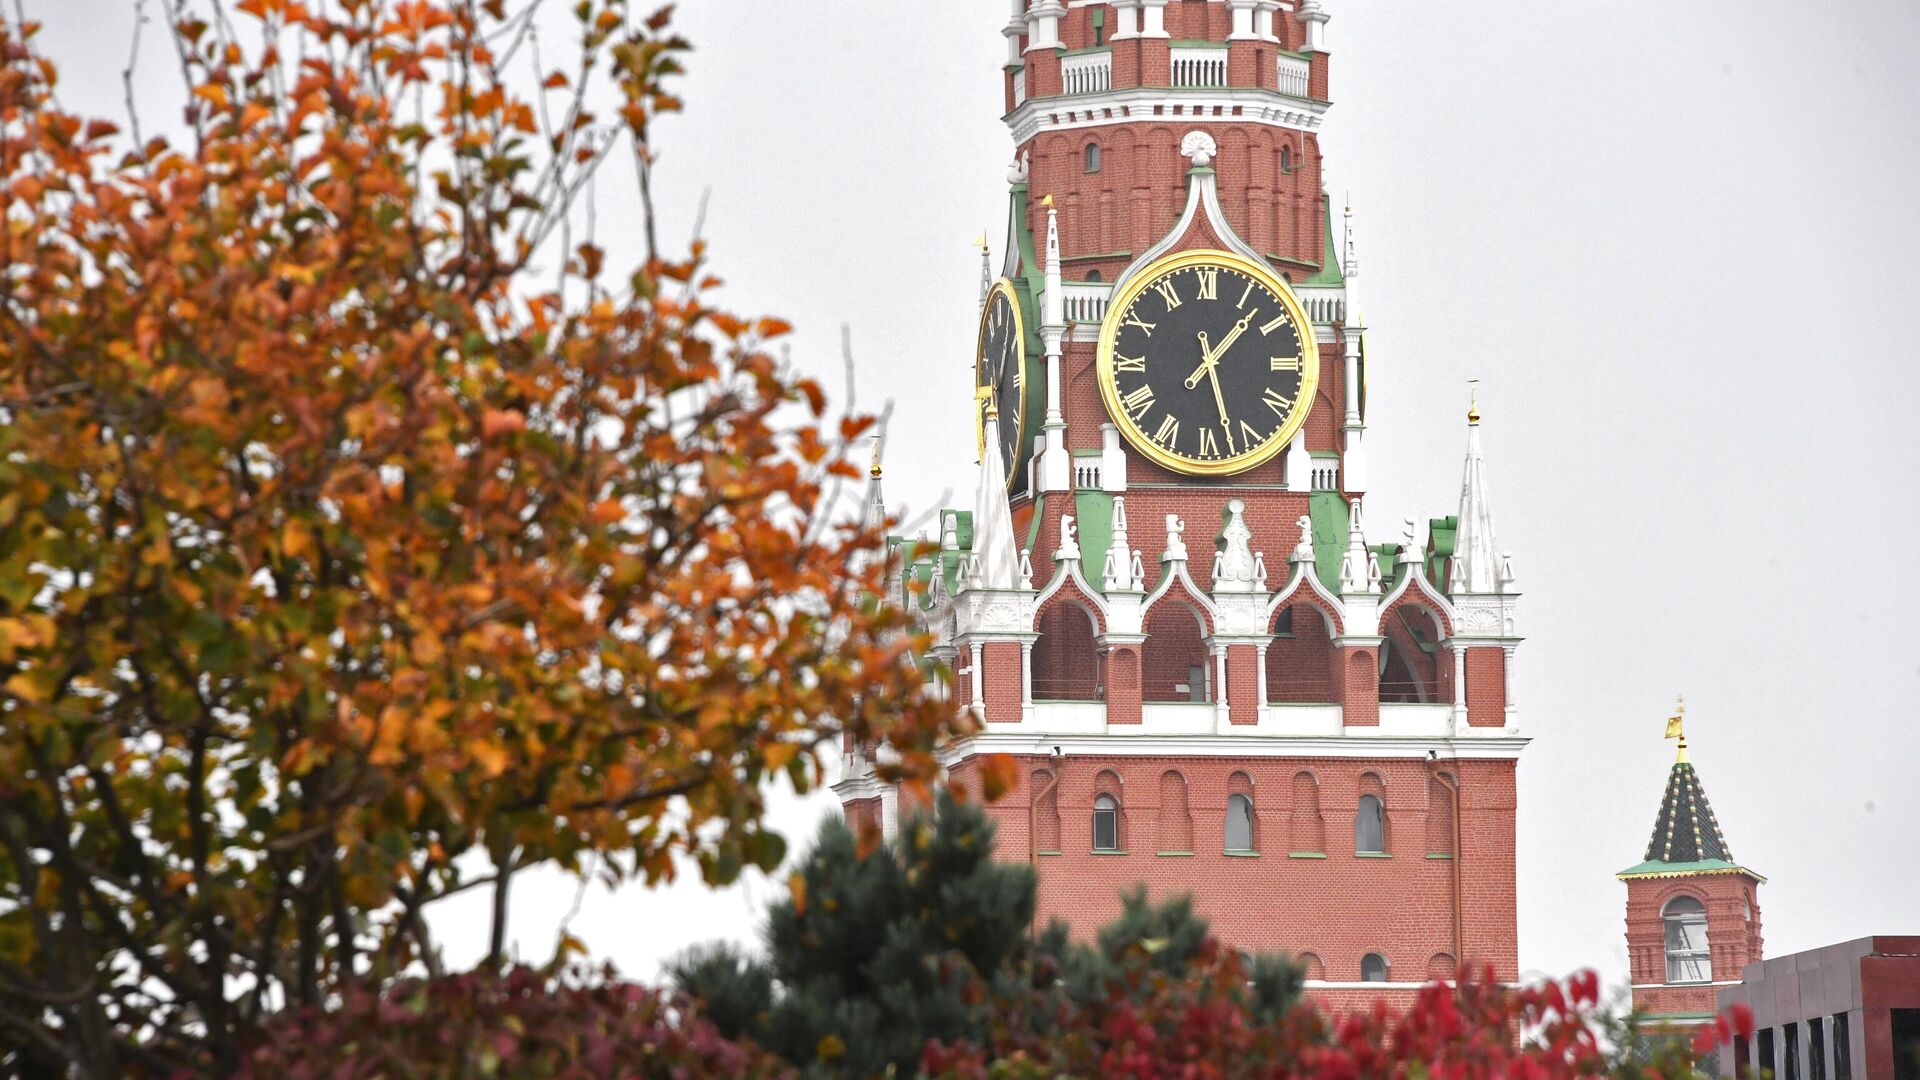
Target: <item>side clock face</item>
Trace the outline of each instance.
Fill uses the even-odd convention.
[[[1190,251],[1160,259],[1126,284],[1111,303],[1101,329],[1097,357],[1099,386],[1110,414],[1133,446],[1154,462],[1178,472],[1200,475],[1234,474],[1264,462],[1283,450],[1306,419],[1317,383],[1319,358],[1308,319],[1289,289],[1264,267],[1224,251]]]
[[[989,402],[996,404],[1001,456],[1011,481],[1018,471],[1018,453],[1024,433],[1025,339],[1019,303],[1011,282],[1002,278],[991,287],[981,318],[976,351],[976,427],[980,453],[985,456],[986,414]]]

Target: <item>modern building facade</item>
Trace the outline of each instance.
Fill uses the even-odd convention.
[[[969,782],[987,753],[1017,758],[1021,784],[996,805],[1002,857],[1031,860],[1039,872],[1041,920],[1062,916],[1084,934],[1112,918],[1125,888],[1188,893],[1229,944],[1299,954],[1316,992],[1333,1003],[1404,993],[1469,961],[1517,978],[1514,823],[1516,763],[1526,743],[1510,687],[1518,636],[1512,561],[1495,543],[1477,411],[1469,411],[1462,488],[1443,516],[1381,528],[1368,518],[1367,392],[1392,380],[1368,369],[1352,211],[1335,220],[1323,185],[1320,143],[1332,63],[1321,0],[1014,0],[999,102],[1013,137],[1008,224],[997,262],[983,249],[976,365],[980,484],[974,508],[942,513],[940,536],[898,541],[890,598],[918,612],[982,730],[945,750],[952,775]],[[849,816],[892,830],[900,796],[870,766],[883,747],[851,747],[838,792]],[[877,469],[869,512],[882,515]]]
[[[1875,936],[1748,964],[1738,985],[1719,989],[1716,1000],[1721,1011],[1743,1003],[1753,1011],[1755,1034],[1722,1058],[1723,1076],[1759,1077],[1765,1069],[1780,1080],[1920,1080],[1920,936]]]

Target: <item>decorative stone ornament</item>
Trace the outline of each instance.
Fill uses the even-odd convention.
[[[1312,525],[1311,518],[1305,514],[1296,519],[1299,530],[1299,539],[1293,550],[1291,562],[1313,562],[1315,555],[1312,534]]]
[[[1063,514],[1061,518],[1061,543],[1055,554],[1056,561],[1078,561],[1083,556],[1077,542],[1077,526],[1072,515]]]
[[[1250,547],[1252,535],[1244,520],[1245,502],[1236,498],[1228,501],[1224,508],[1222,530],[1216,542],[1217,548],[1213,587],[1214,592],[1254,592],[1256,578],[1254,557]]]
[[[1175,514],[1167,514],[1166,518],[1167,540],[1161,562],[1186,562],[1189,554],[1181,537],[1185,528],[1184,522]]]
[[[1184,136],[1180,145],[1180,154],[1192,160],[1194,167],[1201,168],[1210,166],[1211,158],[1217,153],[1217,144],[1211,135],[1201,130],[1193,130]]]

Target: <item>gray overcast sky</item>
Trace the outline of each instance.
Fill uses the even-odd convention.
[[[1557,974],[1590,965],[1623,982],[1624,887],[1610,875],[1642,858],[1673,751],[1659,736],[1676,693],[1687,695],[1693,757],[1736,858],[1759,872],[1769,956],[1871,933],[1920,932],[1920,427],[1913,321],[1920,290],[1920,6],[1909,0],[1705,0],[1657,5],[1329,0],[1333,107],[1323,132],[1331,191],[1355,203],[1370,337],[1370,520],[1377,531],[1454,510],[1464,441],[1465,380],[1479,377],[1496,524],[1524,588],[1516,696],[1533,743],[1520,764],[1519,896],[1522,970]],[[968,397],[977,269],[971,238],[1003,235],[1009,136],[997,118],[1005,0],[692,3],[677,22],[694,43],[685,114],[660,125],[662,236],[686,235],[703,188],[712,189],[706,231],[731,306],[793,319],[795,359],[838,382],[838,328],[851,326],[864,406],[897,405],[886,478],[891,501],[924,509],[945,490],[970,505],[973,443]],[[747,935],[772,886],[759,880],[716,896],[693,882],[659,892],[589,893],[572,930],[637,974],[691,940]],[[25,0],[63,64],[67,105],[118,116],[131,0]],[[557,879],[516,883],[520,947],[543,960],[575,890]],[[602,183],[601,236],[616,256],[637,250],[628,178]],[[483,951],[482,899],[440,920],[457,963]],[[161,53],[150,50],[140,73],[142,102],[161,110],[178,95]],[[781,808],[796,840],[833,804],[818,797]]]

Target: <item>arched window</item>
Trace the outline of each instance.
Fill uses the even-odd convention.
[[[1095,269],[1087,272],[1085,280],[1089,283],[1099,283],[1104,280],[1099,270]]]
[[[1662,912],[1665,928],[1666,982],[1671,983],[1695,983],[1710,982],[1712,978],[1705,907],[1697,898],[1682,895],[1674,898],[1665,905]]]
[[[1291,147],[1284,144],[1279,151],[1279,164],[1282,174],[1289,174],[1294,170]]]
[[[1355,822],[1355,850],[1359,853],[1384,853],[1384,825],[1382,803],[1376,795],[1368,794],[1359,798]]]
[[[1119,804],[1112,795],[1102,794],[1095,799],[1093,815],[1093,849],[1097,851],[1119,851]]]
[[[1101,150],[1098,143],[1088,143],[1085,149],[1085,171],[1089,173],[1099,172],[1101,168]]]
[[[1234,794],[1229,796],[1227,803],[1224,830],[1224,848],[1230,852],[1253,852],[1253,808],[1251,799],[1243,794]]]
[[[1366,982],[1387,982],[1389,965],[1385,957],[1377,952],[1364,955],[1361,961],[1361,981]]]

